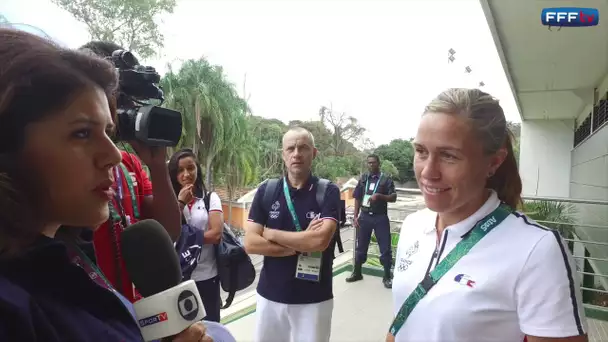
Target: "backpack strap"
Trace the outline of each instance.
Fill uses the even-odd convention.
[[[325,194],[330,181],[327,179],[320,178],[317,183],[316,198],[317,203],[321,209],[323,207]]]
[[[209,213],[210,199],[210,197],[213,192],[208,192],[204,195],[203,200],[207,213]]]
[[[281,179],[274,178],[276,179],[268,179],[266,182],[266,186],[262,201],[264,209],[270,209],[277,188]],[[316,194],[316,200],[319,207],[323,206],[325,194],[328,186],[330,182],[328,179],[324,179],[320,178],[317,183]]]
[[[269,211],[272,205],[272,202],[280,181],[282,179],[278,179],[268,179],[266,182],[266,186],[265,191],[263,195],[262,202],[263,207],[265,211]],[[320,177],[317,183],[316,194],[316,199],[318,206],[322,209],[324,202],[325,194],[327,190],[328,185],[330,184],[330,180],[321,178]],[[337,242],[340,241],[341,246],[341,241],[340,230],[338,226],[332,240],[331,246],[333,251]],[[339,248],[339,252],[342,253],[342,248]]]
[[[265,211],[269,211],[272,205],[272,201],[273,201],[276,190],[281,179],[275,178],[272,179],[268,179],[266,182],[266,186],[265,191],[263,195],[262,201],[263,207]]]
[[[328,185],[330,184],[330,180],[326,179],[320,178],[317,183],[316,198],[317,203],[321,210],[322,210],[324,202],[325,194],[327,190]],[[338,252],[343,253],[343,249],[341,237],[340,232],[340,225],[338,221],[338,225],[335,232],[330,245],[332,252],[332,254],[335,249],[336,245],[338,246]],[[335,253],[333,257],[335,260]]]
[[[230,270],[230,282],[228,291],[228,297],[226,298],[226,302],[222,304],[221,301],[221,297],[220,299],[220,303],[221,309],[225,309],[229,307],[232,303],[234,299],[235,295],[237,291],[237,286],[238,272],[239,268],[235,265],[231,265]]]

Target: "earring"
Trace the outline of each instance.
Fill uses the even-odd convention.
[[[494,174],[494,172],[492,171],[490,171],[487,178],[491,178]]]

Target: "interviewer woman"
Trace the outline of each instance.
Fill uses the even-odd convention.
[[[130,303],[117,293],[74,244],[75,229],[61,230],[60,225],[94,227],[108,219],[108,202],[113,193],[111,168],[120,162],[121,156],[110,137],[115,128],[113,121],[114,107],[113,97],[117,83],[114,66],[103,60],[78,52],[60,48],[47,41],[28,33],[0,28],[0,341],[53,341],[143,341],[133,316]],[[205,326],[198,323],[178,335],[173,341],[205,341]]]
[[[571,255],[557,232],[546,229],[514,210],[520,203],[522,185],[503,111],[497,100],[478,89],[449,89],[438,96],[426,107],[413,143],[415,149],[414,168],[427,208],[406,217],[401,230],[393,279],[394,318],[386,341],[518,341],[539,342],[543,341],[582,342],[587,340],[584,313]]]

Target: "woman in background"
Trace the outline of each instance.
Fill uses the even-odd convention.
[[[183,149],[173,154],[168,164],[169,174],[182,211],[183,222],[193,227],[204,231],[204,241],[197,265],[190,277],[195,281],[203,302],[207,316],[204,320],[219,322],[220,318],[221,298],[215,247],[220,241],[222,236],[224,220],[221,200],[215,192],[207,192],[203,182],[202,173],[194,153],[189,149]],[[206,202],[205,196],[209,197]],[[208,209],[205,203],[209,204]]]
[[[111,169],[121,161],[121,154],[110,138],[115,128],[113,117],[115,113],[114,96],[118,84],[114,66],[107,61],[79,52],[60,48],[48,41],[28,33],[0,27],[0,340],[25,342],[36,341],[52,342],[69,341],[143,341],[128,301],[116,292],[74,242],[79,233],[78,229],[59,226],[96,227],[108,219],[108,202],[113,194]],[[208,341],[203,323],[197,323],[175,337],[173,341]]]
[[[401,229],[393,281],[394,319],[387,336],[387,341],[498,341],[561,342],[587,342],[586,325],[579,286],[575,279],[573,258],[558,233],[541,226],[514,210],[520,206],[522,185],[504,112],[496,99],[477,89],[449,89],[438,96],[426,107],[413,143],[415,149],[414,170],[427,208],[407,216]]]

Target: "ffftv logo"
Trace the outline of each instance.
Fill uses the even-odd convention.
[[[546,8],[541,11],[541,21],[542,25],[548,26],[571,27],[576,27],[597,26],[599,22],[599,13],[598,9],[592,8],[560,7],[562,8]]]

